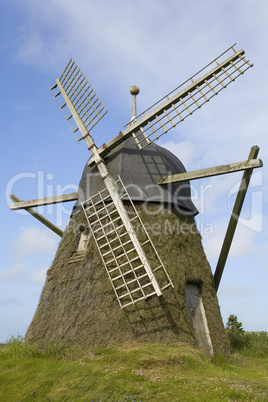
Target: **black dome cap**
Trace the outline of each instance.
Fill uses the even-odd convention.
[[[133,202],[147,202],[167,204],[171,204],[179,213],[195,216],[198,212],[191,199],[190,185],[189,181],[164,185],[157,185],[157,177],[186,172],[184,165],[176,156],[166,149],[154,143],[151,144],[141,151],[139,151],[132,136],[125,141],[109,153],[105,159],[110,175],[116,182],[119,174]],[[78,199],[73,209],[72,215],[81,209],[81,203],[105,188],[105,186],[96,167],[91,167],[86,165],[83,172],[78,191]]]

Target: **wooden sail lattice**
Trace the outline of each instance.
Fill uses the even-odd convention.
[[[139,148],[142,149],[146,146],[160,137],[192,114],[225,88],[238,77],[244,73],[248,68],[252,67],[252,63],[245,59],[243,50],[237,51],[232,46],[216,59],[178,87],[164,98],[143,113],[137,121],[138,125],[137,129],[132,134]],[[231,50],[235,53],[221,62],[223,55]],[[206,73],[209,67],[210,68],[213,63],[217,65]],[[167,100],[157,108],[158,103],[162,101]],[[174,96],[173,94],[179,90]]]
[[[76,64],[74,60],[71,58],[60,78],[59,81],[70,102],[79,116],[83,125],[88,132],[102,119],[107,112],[106,109],[84,75]],[[63,97],[60,89],[57,93],[58,84],[50,88],[52,93],[58,104],[67,122],[77,141],[79,141],[84,137],[77,138],[76,134],[80,128],[78,128],[76,120],[72,112],[68,117],[64,112],[64,108],[69,105]]]
[[[92,235],[95,241],[102,260],[115,293],[121,308],[123,308],[142,300],[147,299],[157,293],[152,282],[156,280],[161,291],[168,287],[173,285],[161,259],[124,185],[120,177],[115,185],[121,189],[119,191],[121,199],[127,202],[128,214],[133,230],[135,230],[139,238],[141,246],[150,264],[151,272],[148,272],[135,247],[113,201],[111,200],[109,192],[105,189],[99,192],[81,204],[86,216]]]
[[[142,149],[160,137],[192,114],[239,77],[245,73],[253,65],[246,59],[244,50],[236,51],[233,45],[210,63],[167,95],[154,104],[130,122],[126,124],[125,129],[110,141],[98,148],[98,155],[103,158],[113,149],[132,135],[136,142],[139,149]],[[90,166],[95,163],[93,156],[88,162]]]

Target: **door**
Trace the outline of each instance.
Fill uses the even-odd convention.
[[[204,351],[206,355],[210,357],[213,353],[213,348],[210,336],[205,313],[199,288],[198,284],[192,283],[186,283],[186,304],[188,313],[190,320],[191,327],[195,337],[196,345]]]

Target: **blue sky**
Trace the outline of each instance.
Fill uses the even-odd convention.
[[[0,277],[0,343],[13,336],[24,335],[36,309],[45,279],[45,274],[54,257],[60,238],[23,211],[9,211],[9,194],[13,193],[25,200],[76,191],[84,165],[89,156],[85,143],[77,144],[49,90],[72,56],[97,93],[109,112],[91,133],[99,146],[116,136],[131,117],[131,104],[130,85],[139,85],[138,111],[141,112],[180,84],[237,41],[236,50],[243,48],[254,67],[184,122],[161,138],[159,144],[171,150],[181,159],[188,171],[247,159],[251,146],[258,144],[264,167],[254,172],[233,244],[218,293],[223,319],[225,324],[230,313],[236,314],[246,330],[268,330],[267,297],[268,202],[267,198],[268,108],[267,91],[268,37],[268,4],[266,0],[211,1],[155,0],[120,1],[62,0],[2,0],[0,5],[1,99],[1,217],[2,227]],[[242,173],[235,173],[192,183],[193,199],[200,212],[196,220],[211,267],[214,271]],[[37,210],[63,229],[67,224],[73,203],[41,208]]]

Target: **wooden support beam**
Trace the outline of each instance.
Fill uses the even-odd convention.
[[[42,214],[37,213],[34,209],[30,208],[25,208],[26,211],[42,223],[54,232],[61,237],[63,236],[63,231],[56,226],[48,220],[41,215]],[[10,196],[11,200],[17,203],[21,203],[23,201],[14,195],[12,193]]]
[[[165,184],[198,179],[230,173],[238,171],[256,168],[262,167],[264,165],[260,159],[253,159],[250,160],[223,165],[218,166],[194,171],[190,172],[181,173],[158,178],[157,183],[161,185]]]
[[[39,199],[36,199],[28,201],[24,201],[16,202],[15,203],[10,205],[10,209],[13,210],[24,209],[32,207],[40,206],[64,202],[73,201],[78,199],[78,193],[77,192],[56,196]],[[10,197],[12,200],[11,196]]]
[[[253,169],[249,169],[244,172],[240,186],[233,209],[223,243],[219,258],[214,275],[214,284],[217,292],[219,286],[225,265],[229,252],[234,235],[240,214],[246,194],[248,188],[252,173]],[[248,160],[256,159],[259,151],[259,147],[254,145],[251,149]]]

